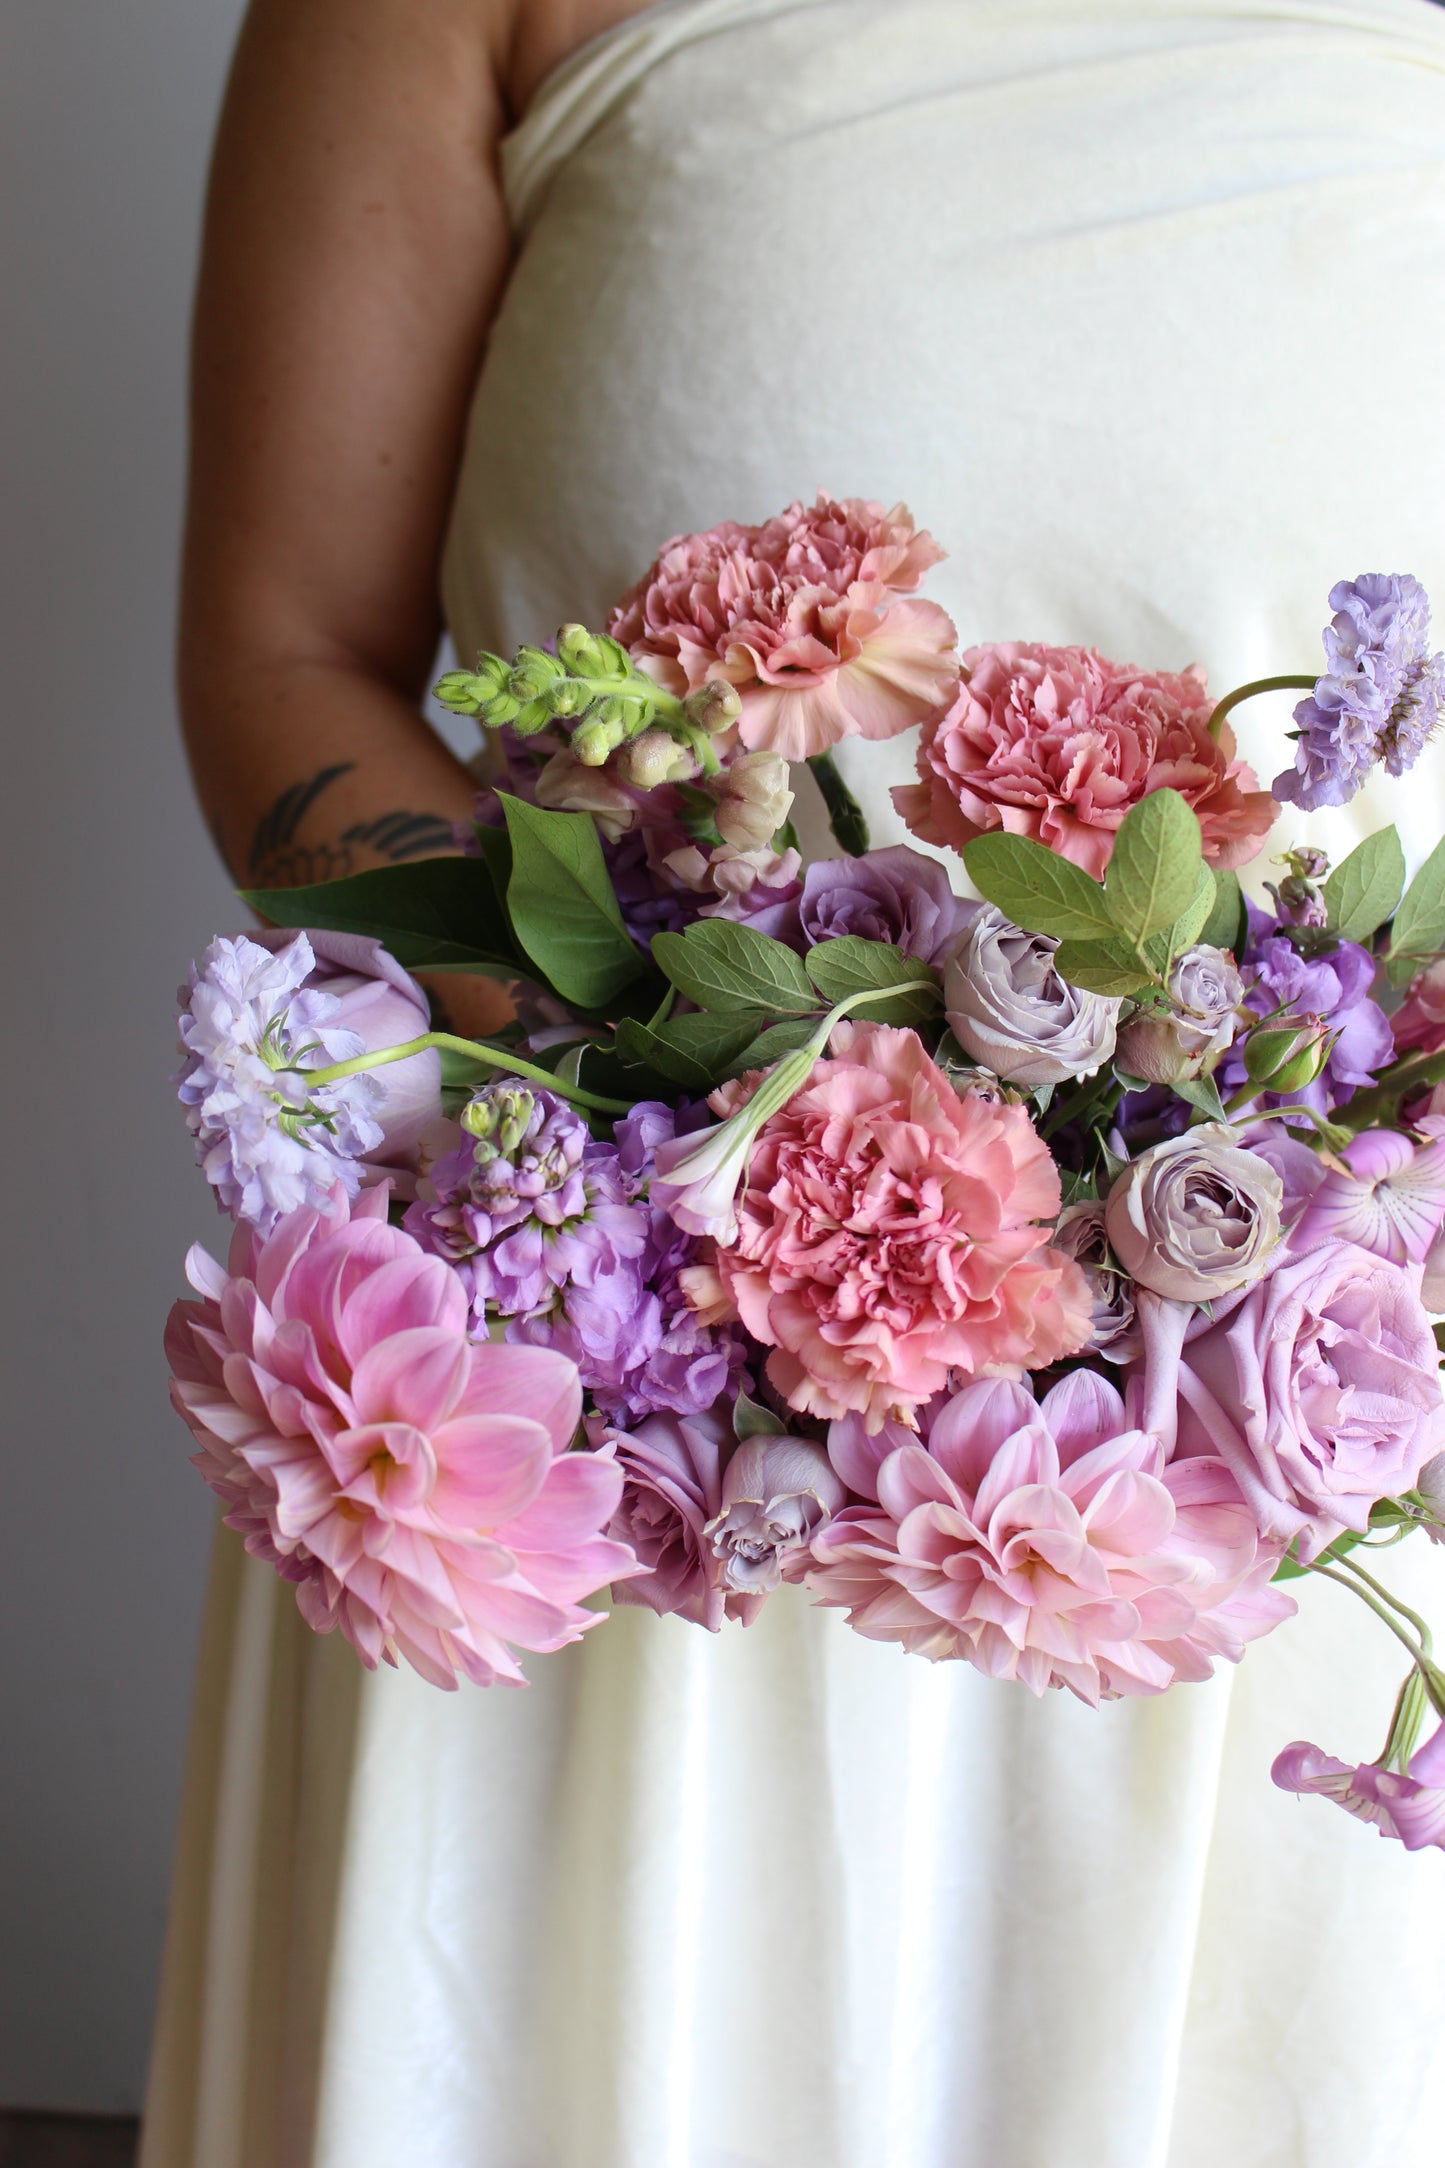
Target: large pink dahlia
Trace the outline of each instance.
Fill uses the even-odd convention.
[[[301,1613],[318,1632],[340,1627],[368,1667],[403,1657],[431,1683],[454,1688],[458,1671],[478,1684],[525,1683],[514,1650],[554,1651],[600,1621],[580,1600],[636,1568],[631,1552],[603,1534],[619,1502],[622,1476],[610,1456],[567,1450],[581,1415],[577,1367],[553,1351],[467,1340],[468,1297],[455,1271],[386,1219],[387,1190],[370,1190],[350,1207],[338,1185],[328,1209],[293,1211],[266,1238],[239,1226],[225,1271],[197,1246],[187,1272],[202,1301],[176,1303],[166,1333],[173,1402],[201,1446],[194,1460],[249,1548],[294,1583]]]
[[[939,605],[911,597],[926,571],[944,555],[931,536],[916,530],[908,509],[821,494],[812,508],[797,503],[759,527],[727,522],[703,532],[676,537],[613,611],[607,628],[671,690],[683,694],[712,678],[730,681],[742,698],[738,732],[744,746],[798,760],[822,752],[849,735],[884,740],[945,710],[958,683],[954,625]]]
[[[849,1507],[814,1537],[809,1585],[823,1604],[846,1606],[856,1630],[933,1658],[965,1658],[991,1676],[1018,1680],[1036,1693],[1061,1684],[1086,1701],[1161,1692],[1177,1681],[1206,1679],[1216,1657],[1237,1661],[1246,1645],[1294,1611],[1293,1599],[1269,1584],[1283,1547],[1263,1541],[1228,1469],[1218,1460],[1166,1463],[1157,1437],[1130,1427],[1121,1395],[1097,1374],[1079,1369],[1036,1402],[1026,1386],[995,1378],[967,1385],[935,1414],[925,1444],[900,1444],[872,1476],[843,1425],[840,1475],[871,1501]]]
[[[1205,859],[1229,868],[1255,857],[1279,809],[1236,752],[1228,724],[1213,738],[1208,727],[1213,706],[1201,672],[1149,673],[1112,662],[1090,649],[1015,643],[978,646],[963,654],[963,684],[948,711],[925,723],[918,755],[919,783],[894,789],[894,804],[913,832],[932,844],[959,849],[983,832],[1000,829],[1034,839],[1101,878],[1124,816],[1145,794],[1166,786],[1181,794],[1200,820]]]
[[[1043,1366],[1084,1345],[1091,1331],[1091,1294],[1078,1265],[1048,1245],[1060,1201],[1058,1172],[1023,1106],[956,1091],[910,1030],[844,1023],[831,1037],[835,1058],[818,1062],[807,1085],[763,1126],[753,1147],[737,1212],[737,1239],[716,1254],[721,1283],[751,1335],[771,1348],[767,1376],[795,1409],[834,1418],[858,1412],[871,1430],[943,1389],[955,1370],[969,1376],[991,1365]],[[749,1095],[747,1079],[714,1094],[712,1105],[726,1114]]]

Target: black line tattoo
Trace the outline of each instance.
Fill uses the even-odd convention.
[[[247,862],[250,886],[303,886],[344,877],[355,871],[357,850],[366,848],[394,863],[451,849],[454,840],[452,824],[437,815],[398,809],[350,826],[338,839],[307,845],[296,842],[297,832],[307,813],[333,782],[355,770],[355,762],[331,764],[283,791],[255,827]]]

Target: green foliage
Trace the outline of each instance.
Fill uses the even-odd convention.
[[[1172,1091],[1205,1114],[1208,1119],[1218,1122],[1228,1120],[1215,1080],[1211,1075],[1199,1078],[1177,1080],[1169,1087]]]
[[[527,970],[487,876],[475,860],[447,856],[374,869],[341,880],[304,887],[242,890],[243,899],[275,925],[345,932],[378,939],[407,970],[460,970],[512,978]]]
[[[1213,871],[1201,861],[1198,866],[1195,891],[1189,903],[1167,932],[1165,936],[1170,957],[1180,955],[1198,942],[1203,928],[1212,916],[1216,898],[1216,880]]]
[[[776,1015],[812,1014],[819,1007],[816,994],[800,959],[791,948],[745,925],[722,919],[698,919],[681,934],[659,933],[652,941],[652,957],[677,990],[698,1005],[714,1011],[747,1010]]]
[[[1404,889],[1406,868],[1403,850],[1393,824],[1366,837],[1325,880],[1322,893],[1328,912],[1329,929],[1344,939],[1365,943],[1394,912]]]
[[[1131,949],[1122,940],[1093,942],[1063,941],[1054,955],[1054,967],[1059,976],[1070,984],[1095,993],[1112,996],[1130,996],[1147,990],[1153,982]]]
[[[1445,945],[1445,838],[1434,848],[1408,886],[1394,916],[1387,970],[1393,984],[1403,985]]]
[[[1016,925],[1030,931],[1074,941],[1095,942],[1116,937],[1120,929],[1109,908],[1103,887],[1070,861],[1028,839],[997,831],[973,839],[963,849],[964,864],[978,891]]]
[[[1192,909],[1199,894],[1202,863],[1200,824],[1178,792],[1159,788],[1143,798],[1129,811],[1117,832],[1104,883],[1104,895],[1113,924],[1131,940],[1138,941],[1172,927]]]
[[[694,1091],[708,1091],[735,1072],[736,1061],[754,1045],[768,1020],[755,1010],[732,1010],[716,1014],[690,1014],[653,1026],[628,1018],[619,1023],[616,1036],[617,1054],[628,1065],[645,1065],[657,1074]]]
[[[928,965],[891,944],[851,935],[830,938],[811,948],[805,959],[807,975],[828,1007],[875,988],[881,998],[862,1004],[854,1013],[867,1020],[909,1027],[936,1013],[942,998],[938,974]],[[928,984],[908,993],[888,995],[888,989],[922,981]]]
[[[512,852],[505,900],[518,944],[562,999],[586,1010],[601,1010],[645,970],[644,962],[625,930],[591,816],[536,807],[499,792]]]
[[[1247,908],[1239,878],[1231,869],[1214,869],[1214,899],[1208,916],[1199,930],[1197,941],[1201,944],[1232,952],[1238,961],[1247,943]]]
[[[758,1436],[777,1436],[786,1434],[786,1424],[767,1407],[751,1399],[746,1393],[740,1392],[736,1398],[732,1413],[735,1433],[740,1442]]]

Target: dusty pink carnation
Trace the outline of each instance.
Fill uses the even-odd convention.
[[[387,1191],[375,1188],[349,1208],[338,1186],[328,1213],[307,1208],[285,1216],[265,1239],[238,1227],[226,1271],[195,1247],[187,1272],[202,1301],[175,1304],[166,1335],[174,1404],[200,1444],[194,1463],[227,1506],[226,1523],[295,1586],[299,1610],[316,1631],[342,1630],[369,1668],[403,1657],[432,1684],[525,1682],[513,1650],[555,1651],[601,1621],[580,1600],[635,1568],[630,1551],[604,1536],[621,1491],[621,1473],[608,1456],[568,1450],[582,1406],[576,1365],[550,1350],[469,1341],[467,1293],[450,1267],[386,1221]]]
[[[1091,649],[1002,642],[969,649],[963,657],[964,682],[948,711],[925,722],[918,755],[919,783],[894,789],[894,802],[910,828],[926,842],[960,849],[979,834],[999,828],[1035,839],[1101,878],[1123,817],[1144,795],[1166,786],[1180,793],[1200,819],[1205,859],[1216,866],[1235,867],[1255,856],[1280,809],[1236,754],[1234,737],[1226,723],[1215,740],[1207,729],[1212,707],[1202,672],[1148,673],[1109,661]]]
[[[1445,959],[1440,959],[1419,972],[1411,982],[1403,1000],[1390,1021],[1397,1054],[1416,1052],[1431,1054],[1445,1048]]]
[[[870,1429],[943,1389],[955,1369],[969,1376],[994,1364],[1042,1366],[1083,1345],[1091,1329],[1091,1295],[1078,1265],[1049,1248],[1049,1227],[1061,1204],[1058,1173],[1023,1107],[956,1092],[911,1031],[843,1023],[832,1035],[837,1057],[819,1062],[805,1088],[765,1124],[754,1145],[737,1211],[738,1239],[717,1255],[717,1271],[748,1332],[769,1347],[768,1376],[793,1408],[824,1416],[863,1415]],[[725,1114],[749,1096],[750,1079],[714,1094],[713,1106]]]
[[[814,1537],[808,1586],[823,1604],[846,1606],[855,1629],[935,1659],[963,1657],[991,1676],[1016,1680],[1038,1693],[1061,1684],[1086,1701],[1153,1693],[1210,1676],[1215,1658],[1237,1661],[1245,1645],[1294,1612],[1293,1599],[1269,1584],[1283,1547],[1264,1543],[1228,1470],[1217,1460],[1166,1464],[1159,1439],[1130,1425],[1122,1397],[1099,1375],[1078,1369],[1036,1403],[1027,1386],[993,1378],[966,1386],[934,1416],[926,1444],[903,1444],[882,1461],[870,1486],[866,1462],[849,1439],[840,1473],[870,1498],[845,1510]]]
[[[849,737],[883,740],[942,713],[954,694],[958,670],[953,623],[938,605],[911,597],[927,570],[944,555],[930,535],[916,530],[908,510],[859,499],[835,500],[821,493],[812,508],[798,503],[759,527],[726,522],[707,531],[676,537],[612,612],[607,628],[672,691],[685,693],[713,677],[733,684],[743,700],[737,731],[745,747],[800,761]]]

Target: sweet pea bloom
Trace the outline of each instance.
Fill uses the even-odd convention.
[[[621,1474],[606,1456],[568,1451],[582,1408],[576,1368],[557,1354],[469,1341],[467,1297],[452,1269],[386,1220],[386,1189],[368,1191],[351,1211],[339,1184],[323,1212],[307,1207],[285,1217],[266,1238],[239,1227],[226,1272],[195,1248],[187,1267],[201,1301],[176,1304],[166,1333],[174,1404],[199,1443],[195,1464],[226,1505],[225,1522],[296,1588],[298,1607],[315,1631],[341,1630],[369,1668],[403,1658],[433,1684],[524,1682],[515,1651],[559,1649],[601,1621],[581,1600],[633,1569],[631,1553],[604,1535],[621,1495]]]
[[[1206,1303],[1233,1292],[1263,1272],[1280,1234],[1283,1182],[1275,1169],[1254,1153],[1240,1147],[1227,1125],[1205,1123],[1158,1144],[1127,1165],[1110,1188],[1104,1218],[1112,1250],[1126,1274],[1156,1294],[1183,1303]]]
[[[1425,1261],[1445,1219],[1445,1138],[1420,1145],[1398,1131],[1372,1130],[1359,1133],[1341,1151],[1349,1172],[1327,1170],[1291,1235],[1291,1247],[1301,1251],[1328,1240],[1350,1241],[1398,1265]]]
[[[1058,940],[1016,928],[995,906],[973,906],[970,923],[949,950],[943,974],[946,1017],[959,1043],[982,1066],[1023,1091],[1091,1074],[1114,1054],[1120,1001],[1079,989],[1060,978],[1053,967]]]
[[[1374,1763],[1352,1766],[1325,1754],[1319,1747],[1296,1740],[1276,1757],[1271,1773],[1277,1787],[1300,1794],[1314,1793],[1332,1800],[1357,1818],[1374,1824],[1381,1836],[1399,1840],[1411,1851],[1433,1846],[1445,1850],[1445,1726],[1443,1722],[1410,1760],[1404,1774]]]
[[[1365,1534],[1372,1504],[1411,1489],[1427,1464],[1445,1448],[1445,1413],[1436,1343],[1419,1295],[1420,1267],[1401,1267],[1347,1242],[1329,1242],[1300,1256],[1285,1244],[1262,1279],[1210,1321],[1196,1317],[1180,1358],[1161,1353],[1161,1375],[1146,1382],[1146,1398],[1178,1395],[1178,1454],[1205,1453],[1227,1462],[1263,1533],[1286,1543],[1298,1538],[1301,1558],[1312,1559],[1346,1528]]]
[[[1235,739],[1226,723],[1215,738],[1208,728],[1213,706],[1200,671],[1155,674],[1111,662],[1092,650],[1004,642],[972,648],[963,655],[964,681],[947,712],[925,723],[918,756],[919,783],[894,789],[894,803],[909,827],[926,842],[960,849],[977,835],[1000,828],[1038,840],[1099,879],[1107,866],[1115,833],[1130,808],[1151,791],[1166,786],[1180,792],[1200,820],[1205,858],[1213,865],[1235,867],[1255,856],[1278,812],[1274,801],[1235,753]]]
[[[946,708],[958,680],[954,627],[938,605],[912,597],[924,574],[944,554],[930,536],[916,530],[907,508],[821,495],[812,508],[796,503],[758,528],[732,522],[674,539],[609,617],[608,630],[668,689],[682,695],[717,677],[734,686],[742,701],[736,732],[746,748],[797,761],[826,750],[847,736],[886,740]]]
[[[803,1088],[767,1120],[753,1143],[731,1245],[718,1250],[717,1272],[747,1331],[770,1348],[767,1375],[792,1408],[830,1417],[858,1411],[872,1428],[940,1391],[955,1368],[968,1376],[991,1364],[1045,1364],[1084,1344],[1092,1322],[1088,1288],[1077,1266],[1049,1248],[1049,1228],[1060,1203],[1058,1172],[1023,1107],[956,1092],[912,1031],[843,1023],[832,1033],[833,1058],[819,1061]],[[714,1095],[713,1104],[725,1111],[752,1088],[746,1078]]]
[[[1228,1470],[1215,1460],[1166,1464],[1158,1439],[1130,1425],[1122,1396],[1099,1376],[1079,1369],[1037,1403],[1027,1386],[989,1379],[966,1386],[934,1416],[926,1445],[905,1444],[882,1461],[869,1501],[846,1508],[815,1536],[808,1586],[823,1604],[845,1605],[856,1630],[936,1659],[962,1657],[992,1677],[1018,1680],[1036,1694],[1061,1684],[1086,1701],[1161,1692],[1179,1680],[1201,1680],[1296,1609],[1291,1597],[1270,1585],[1281,1547],[1263,1542]],[[854,1481],[868,1480],[854,1455]]]
[[[1410,983],[1403,1001],[1390,1020],[1396,1053],[1401,1055],[1412,1052],[1431,1054],[1445,1048],[1445,959],[1440,959],[1420,971]]]

